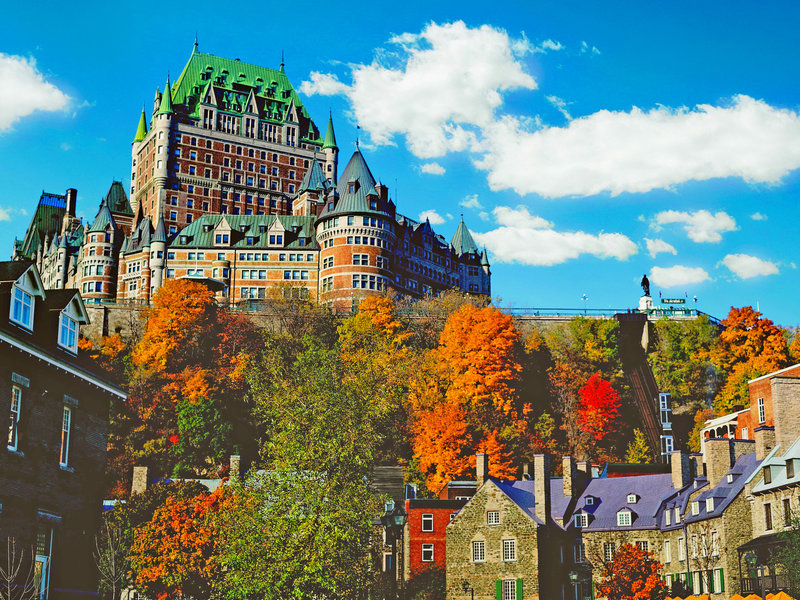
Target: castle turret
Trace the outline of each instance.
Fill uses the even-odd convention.
[[[162,215],[164,208],[164,190],[167,184],[170,158],[169,153],[169,144],[173,113],[170,82],[168,77],[164,92],[161,96],[159,107],[155,114],[153,126],[157,140],[157,150],[155,160],[154,178],[157,192],[155,215]]]
[[[150,246],[150,250],[151,296],[163,285],[166,260],[166,255],[167,237],[163,217],[159,216],[158,221],[151,239]]]
[[[331,116],[330,114],[322,149],[325,156],[325,176],[335,185],[338,181],[337,173],[338,161],[338,148],[336,144],[335,134]]]

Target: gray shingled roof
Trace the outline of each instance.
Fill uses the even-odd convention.
[[[330,201],[326,204],[320,218],[328,216],[343,214],[372,214],[394,218],[391,203],[381,200],[377,195],[375,190],[376,182],[360,151],[356,150],[341,175],[337,187],[339,199],[330,206]],[[376,194],[373,198],[375,208],[371,208],[370,201],[366,197],[371,194]]]

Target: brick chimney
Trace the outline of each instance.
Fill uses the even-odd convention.
[[[240,465],[241,459],[240,455],[230,455],[229,462],[229,475],[231,479],[238,479],[240,475]]]
[[[489,468],[489,458],[487,454],[483,453],[476,453],[476,478],[478,487],[485,483],[489,476],[488,472]]]
[[[800,412],[798,408],[800,404],[800,377],[791,377],[777,376],[770,379],[773,415],[773,421],[775,429],[775,445],[780,444],[782,453],[800,436]]]
[[[148,489],[149,467],[143,466],[134,466],[131,490],[131,494],[143,493]]]
[[[756,428],[754,431],[755,444],[756,448],[756,459],[760,461],[768,455],[776,445],[775,427],[765,425]]]
[[[673,451],[670,457],[671,465],[672,482],[675,490],[679,489],[688,484],[691,479],[691,468],[689,455],[683,451]]]
[[[548,466],[548,461],[546,455],[539,454],[534,456],[533,462],[534,472],[535,515],[544,523],[546,523],[550,510],[550,492]]]

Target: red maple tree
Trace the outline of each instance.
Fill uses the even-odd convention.
[[[662,600],[666,597],[667,591],[666,582],[658,575],[662,565],[652,558],[652,553],[645,551],[635,545],[623,544],[615,554],[613,560],[603,566],[602,580],[597,587],[598,595],[604,597],[608,600]]]
[[[603,440],[608,436],[619,431],[620,407],[620,398],[618,393],[609,382],[601,378],[598,372],[590,377],[586,383],[579,391],[579,401],[577,409],[578,425],[595,440],[599,442]]]

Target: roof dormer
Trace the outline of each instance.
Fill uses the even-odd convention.
[[[58,346],[76,355],[78,351],[78,343],[79,325],[89,323],[89,318],[80,294],[75,290],[71,297],[59,313],[58,330]]]
[[[633,512],[629,507],[624,507],[616,513],[617,522],[617,526],[621,527],[630,526],[632,523],[634,516]]]
[[[34,298],[39,296],[43,301],[46,297],[44,287],[39,272],[33,264],[29,264],[26,268],[22,263],[11,276],[14,277],[11,292],[9,315],[10,321],[28,330],[33,331],[34,313],[35,309]]]
[[[627,503],[630,504],[636,504],[640,498],[637,494],[633,493],[629,493],[628,495],[627,493]]]

